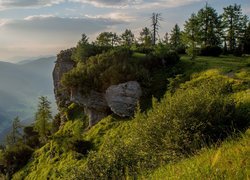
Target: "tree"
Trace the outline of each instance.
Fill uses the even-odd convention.
[[[18,116],[13,120],[12,125],[11,133],[7,136],[7,144],[10,145],[15,145],[21,138],[20,139],[21,135],[21,133],[20,132],[22,127],[20,123],[19,117]]]
[[[100,46],[112,46],[112,41],[113,33],[111,32],[103,32],[101,33],[100,33],[96,40],[96,44]]]
[[[169,44],[169,33],[167,31],[164,36],[164,38],[163,42],[167,45]]]
[[[241,43],[244,36],[244,33],[246,29],[247,25],[247,16],[243,16],[241,6],[236,4],[232,5],[231,5],[225,8],[222,16],[222,19],[224,27],[224,32],[225,40],[228,42],[229,48],[228,48],[230,52],[234,52],[236,49]]]
[[[131,30],[127,29],[125,31],[121,36],[122,45],[130,47],[133,43],[134,41],[134,35]]]
[[[153,28],[153,45],[155,45],[157,40],[156,35],[157,33],[158,35],[158,31],[160,26],[160,21],[162,21],[162,18],[160,13],[153,13],[151,17],[152,24],[151,25]]]
[[[245,53],[250,54],[250,23],[249,21],[248,26],[244,34],[243,43],[244,54]]]
[[[52,119],[52,114],[50,108],[50,103],[47,99],[47,97],[42,96],[40,97],[39,98],[38,109],[35,115],[35,128],[38,132],[40,136],[40,138],[42,142],[46,142],[49,134],[50,132],[50,123]]]
[[[221,43],[221,39],[222,33],[221,35],[222,27],[221,21],[215,9],[211,7],[206,4],[206,6],[198,11],[197,16],[199,23],[199,34],[202,45],[204,47],[211,46],[209,47],[219,46]]]
[[[82,36],[81,40],[77,43],[81,44],[89,44],[88,39],[89,39],[86,34],[83,33]]]
[[[181,38],[182,34],[178,25],[177,23],[172,30],[171,30],[169,42],[171,46],[171,50],[172,49],[176,51],[179,52],[185,51],[184,48],[184,43],[183,45],[182,40]]]
[[[199,28],[198,24],[199,22],[197,16],[193,13],[189,19],[189,20],[185,22],[184,28],[183,39],[184,42],[187,46],[187,51],[186,49],[187,54],[191,56],[191,59],[195,59],[195,58],[197,54],[197,48],[200,41],[199,36]]]
[[[144,27],[140,33],[139,41],[146,47],[150,47],[152,43],[152,35],[149,29],[150,28],[145,27],[145,29]]]

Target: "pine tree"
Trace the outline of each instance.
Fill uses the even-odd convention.
[[[172,30],[171,30],[169,42],[171,46],[172,49],[178,52],[183,50],[184,48],[184,44],[182,42],[181,35],[182,37],[182,32],[181,32],[179,27],[177,23]]]
[[[225,38],[228,43],[229,47],[229,51],[231,52],[235,51],[237,47],[241,44],[242,38],[244,37],[244,33],[247,27],[247,16],[243,16],[241,6],[236,4],[232,5],[231,5],[225,8],[223,13],[222,18],[223,23],[225,32],[224,33]]]
[[[249,54],[250,54],[250,23],[249,21],[248,26],[244,34],[243,43],[243,45],[244,53]]]
[[[96,44],[100,46],[112,46],[113,42],[112,41],[113,37],[113,33],[111,32],[103,32],[101,33],[100,33],[96,40]]]
[[[199,22],[197,16],[194,14],[192,14],[188,21],[185,22],[184,28],[184,32],[182,38],[183,38],[183,42],[187,45],[187,49],[186,50],[187,54],[191,56],[191,59],[195,59],[195,58],[197,55],[197,47],[200,42],[199,31]]]
[[[40,97],[39,98],[38,109],[35,115],[35,128],[38,132],[40,136],[42,142],[46,142],[49,134],[50,132],[50,123],[52,119],[52,114],[50,109],[50,103],[47,99],[47,97],[42,96]]]
[[[134,42],[134,35],[131,30],[127,29],[125,31],[121,36],[121,43],[122,45],[130,47]]]
[[[206,6],[198,11],[197,16],[199,23],[199,34],[202,45],[204,47],[210,46],[210,47],[214,46],[218,46],[221,44],[221,40],[222,32],[221,34],[222,26],[221,21],[215,9],[211,7],[206,4]]]
[[[7,135],[7,144],[10,145],[15,145],[21,138],[21,134],[20,132],[22,127],[20,123],[19,117],[18,116],[13,120],[12,124],[12,128],[11,131],[9,135]]]
[[[140,33],[139,41],[146,47],[150,47],[152,43],[152,35],[149,29],[150,28],[145,27],[145,29],[144,27]]]

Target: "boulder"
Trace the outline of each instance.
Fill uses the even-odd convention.
[[[105,96],[107,103],[111,110],[113,112],[118,115],[122,117],[129,117],[133,116],[137,103],[142,93],[141,87],[140,86],[138,82],[134,81],[130,81],[125,83],[110,86],[106,91],[106,95]]]

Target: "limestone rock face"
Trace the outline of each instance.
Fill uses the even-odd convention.
[[[137,103],[142,93],[141,88],[138,82],[134,81],[130,81],[125,83],[110,86],[106,91],[106,95],[105,96],[107,103],[111,110],[113,112],[118,115],[122,117],[129,117],[133,116]]]
[[[106,102],[106,100],[104,96],[104,94],[94,91],[91,91],[90,94],[86,95],[84,95],[77,89],[76,89],[73,90],[72,88],[71,93],[70,101],[80,105],[84,107],[85,111],[85,112],[89,117],[89,124],[90,128],[92,126],[105,117],[109,114],[109,108]]]
[[[71,60],[72,51],[74,51],[71,49],[67,49],[69,50],[62,51],[57,55],[57,59],[53,72],[54,91],[56,101],[59,108],[66,107],[70,102],[69,103],[70,95],[70,91],[64,88],[61,83],[61,79],[63,75],[64,74],[71,70],[76,65],[74,61]]]

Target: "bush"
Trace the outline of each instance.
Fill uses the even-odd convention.
[[[222,49],[218,46],[208,46],[201,48],[200,55],[203,56],[213,56],[217,57],[221,55],[222,51]]]
[[[146,69],[139,64],[135,64],[131,59],[132,53],[129,49],[125,48],[117,48],[101,54],[94,56],[90,57],[86,63],[78,63],[76,68],[65,74],[62,79],[62,83],[67,87],[71,87],[80,88],[83,94],[88,94],[91,90],[100,91],[104,91],[111,85],[133,80],[147,80],[147,76],[148,74]]]
[[[93,145],[91,141],[81,140],[72,140],[71,145],[72,146],[71,150],[75,151],[84,155],[86,155],[92,148],[93,150]]]
[[[24,136],[23,134],[25,144],[32,148],[36,148],[40,147],[40,143],[39,138],[40,137],[38,132],[35,131],[33,126],[26,126],[26,128],[25,126],[23,130]]]
[[[13,146],[10,148],[5,150],[5,151],[2,155],[2,159],[0,164],[1,164],[4,166],[5,170],[5,174],[10,175],[10,176],[15,172],[22,168],[22,167],[26,165],[31,156],[33,152],[33,149],[23,144],[18,144],[14,146]]]
[[[239,57],[241,57],[243,53],[241,49],[241,47],[237,47],[233,52],[233,55]]]

